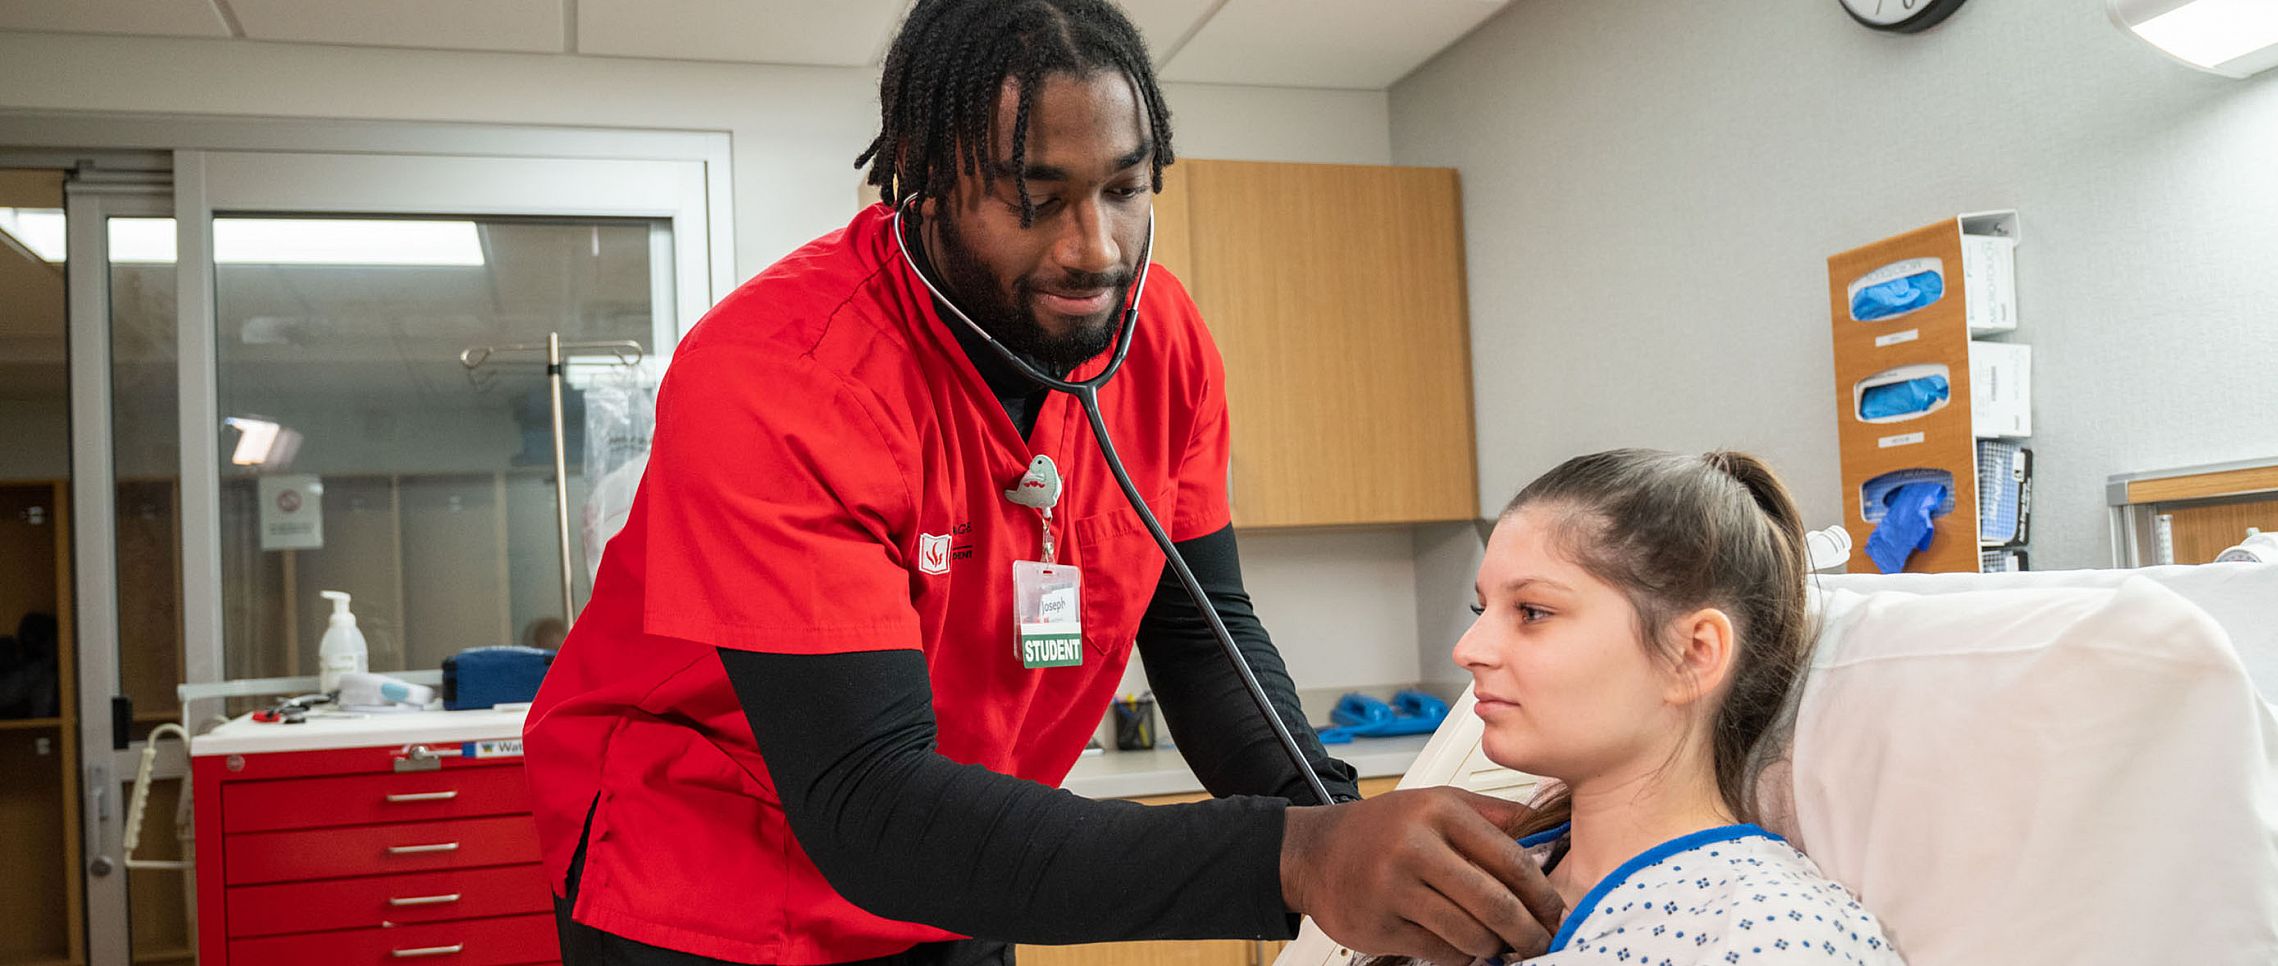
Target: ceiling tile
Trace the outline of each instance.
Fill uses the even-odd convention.
[[[562,0],[236,0],[225,0],[246,37],[255,40],[377,46],[533,52],[563,52],[564,18]]]
[[[906,6],[904,0],[578,0],[577,53],[603,55],[834,66],[863,66],[876,62]]]
[[[0,30],[214,37],[231,37],[229,25],[210,0],[0,0]]]
[[[1167,64],[1163,78],[1173,81],[1378,90],[1388,87],[1508,4],[1508,0],[1229,0]]]

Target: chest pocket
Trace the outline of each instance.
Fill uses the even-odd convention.
[[[1103,658],[1114,659],[1127,655],[1135,640],[1135,631],[1165,569],[1163,558],[1139,516],[1117,495],[1110,509],[1067,524],[1070,544],[1061,558],[1083,568],[1083,621],[1087,660]],[[1175,490],[1167,488],[1147,501],[1150,509],[1161,520],[1170,516]]]

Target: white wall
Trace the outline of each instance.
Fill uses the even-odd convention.
[[[1669,4],[1658,0],[1521,0],[1391,91],[1394,156],[1399,164],[1454,165],[1464,172],[1482,500],[1491,507],[1564,457],[1618,445],[1749,448],[1768,456],[1797,489],[1809,518],[1833,522],[1840,512],[1824,257],[1964,210],[2021,209],[2019,340],[2035,346],[2037,494],[2034,566],[2044,569],[2107,566],[2103,481],[2118,472],[2278,455],[2278,71],[2243,83],[2182,69],[2112,27],[2099,0],[1977,0],[1924,36],[1878,36],[1849,22],[1835,2]]]
[[[737,270],[746,277],[807,240],[843,224],[855,208],[860,177],[851,162],[876,132],[876,76],[871,69],[800,68],[535,55],[376,49],[228,41],[0,33],[0,108],[273,116],[725,130],[732,136]],[[1406,530],[1369,533],[1267,535],[1245,539],[1246,576],[1302,688],[1405,683],[1417,679],[1413,557]],[[1385,164],[1392,160],[1384,93],[1167,84],[1179,153],[1189,157]]]
[[[872,69],[786,67],[610,58],[366,48],[213,40],[0,33],[0,108],[215,114],[723,130],[732,136],[738,276],[747,276],[814,236],[843,224],[854,206],[854,158],[877,132],[876,75]],[[1178,150],[1198,157],[1387,163],[1390,156],[1384,94],[1174,84],[1165,88],[1175,115]]]
[[[1469,687],[1471,675],[1454,662],[1451,652],[1462,634],[1469,629],[1475,618],[1470,609],[1478,598],[1474,590],[1476,575],[1484,555],[1484,532],[1477,523],[1467,522],[1419,527],[1414,530],[1415,604],[1417,680],[1427,689],[1449,697]]]

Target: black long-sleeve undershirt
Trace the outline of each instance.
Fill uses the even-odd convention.
[[[928,672],[918,651],[884,651],[815,656],[719,650],[783,803],[793,834],[835,890],[872,913],[1002,941],[1049,943],[1175,938],[1285,937],[1295,928],[1280,900],[1279,855],[1285,802],[1312,799],[1192,603],[1168,573],[1141,624],[1138,645],[1159,701],[1189,763],[1212,792],[1225,798],[1189,805],[1152,807],[1087,799],[939,756]],[[1231,530],[1180,544],[1281,713],[1337,798],[1354,796],[1350,768],[1326,756],[1300,714],[1287,674],[1243,594]]]
[[[819,656],[722,651],[721,658],[749,716],[795,837],[832,887],[857,906],[878,915],[999,941],[1047,944],[1138,939],[1287,937],[1292,925],[1281,900],[1278,864],[1285,802],[1265,797],[1226,798],[1191,805],[1151,807],[1117,801],[1095,801],[938,755],[925,662],[917,651],[885,651]]]

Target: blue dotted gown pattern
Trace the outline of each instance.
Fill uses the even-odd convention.
[[[1731,964],[1814,964],[1818,966],[1903,966],[1880,922],[1841,885],[1827,878],[1810,859],[1777,836],[1754,825],[1732,825],[1680,837],[1633,858],[1602,880],[1570,911],[1548,953],[1523,963],[1562,966],[1613,964],[1617,966],[1727,966]],[[1544,857],[1564,829],[1521,841],[1539,858]]]

